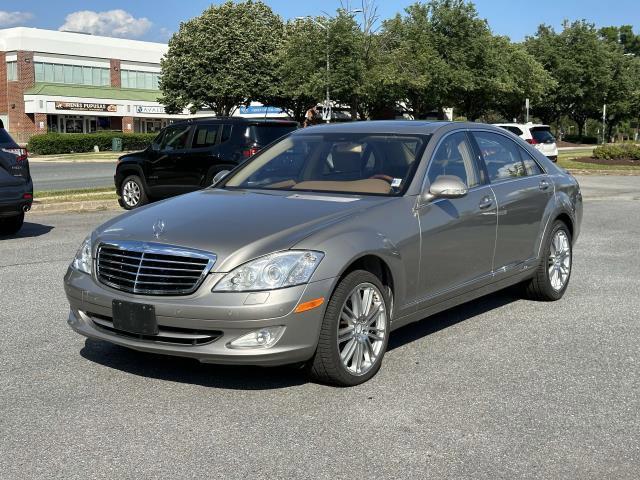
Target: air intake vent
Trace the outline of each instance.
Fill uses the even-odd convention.
[[[136,294],[151,295],[187,295],[194,292],[200,285],[212,267],[216,259],[215,255],[204,252],[166,245],[137,242],[124,242],[120,243],[103,243],[98,248],[96,267],[97,278],[100,282],[115,289]]]

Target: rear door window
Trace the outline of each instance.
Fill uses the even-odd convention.
[[[205,148],[210,147],[215,145],[217,141],[218,132],[221,126],[222,125],[216,124],[209,124],[207,125],[199,125],[195,128],[195,132],[193,138],[192,144],[192,148]]]
[[[265,146],[295,130],[295,126],[291,125],[251,125],[247,127],[246,136],[250,140],[258,144],[258,145]]]
[[[555,142],[555,137],[552,135],[549,127],[532,127],[530,130],[532,137],[539,143],[551,143]]]
[[[520,136],[524,133],[523,132],[520,128],[513,126],[500,126],[500,128],[502,128],[513,133],[518,136]]]
[[[472,132],[480,150],[488,172],[490,180],[494,182],[527,176],[524,164],[521,157],[520,148],[516,143],[502,135],[488,132]]]

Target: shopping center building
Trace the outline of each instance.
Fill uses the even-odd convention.
[[[158,102],[159,93],[160,62],[168,47],[164,44],[67,32],[20,27],[0,30],[0,120],[18,142],[26,143],[33,134],[49,132],[72,133],[88,133],[103,130],[117,130],[125,133],[136,132],[148,133],[157,131],[170,122],[191,116],[188,109],[176,115],[167,114],[163,105]],[[248,116],[281,116],[276,112],[267,112],[271,107],[255,106],[237,110],[237,115]],[[196,115],[211,115],[211,112],[201,112]]]

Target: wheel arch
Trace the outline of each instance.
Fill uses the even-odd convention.
[[[335,289],[343,278],[344,278],[352,272],[358,270],[364,270],[369,272],[378,278],[384,287],[388,289],[387,293],[390,298],[392,316],[394,309],[393,310],[396,288],[397,288],[392,271],[388,263],[380,256],[373,253],[366,253],[351,260],[337,277],[332,289],[331,294],[332,296]]]
[[[145,176],[143,171],[140,165],[134,164],[122,164],[117,167],[116,171],[115,180],[115,184],[117,192],[121,190],[122,183],[128,176],[132,175],[136,175],[140,178],[144,185],[145,189],[149,190],[148,189]]]

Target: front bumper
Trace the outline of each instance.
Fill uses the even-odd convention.
[[[245,293],[210,292],[218,277],[210,274],[195,294],[175,297],[134,295],[112,289],[99,283],[89,275],[69,269],[64,279],[65,291],[70,304],[69,325],[78,333],[87,337],[106,341],[137,350],[162,354],[190,357],[206,363],[254,365],[279,365],[303,362],[310,359],[315,351],[327,301],[334,283],[334,278],[259,294]],[[109,329],[113,299],[154,305],[160,332],[159,336],[139,337]],[[269,348],[232,349],[228,347],[228,343],[247,333],[268,326],[286,326],[284,334],[276,344]],[[320,307],[301,313],[294,313],[297,304],[320,297],[325,297],[325,303]],[[184,343],[186,339],[193,339],[193,343]],[[211,337],[212,341],[207,341],[206,335]]]

